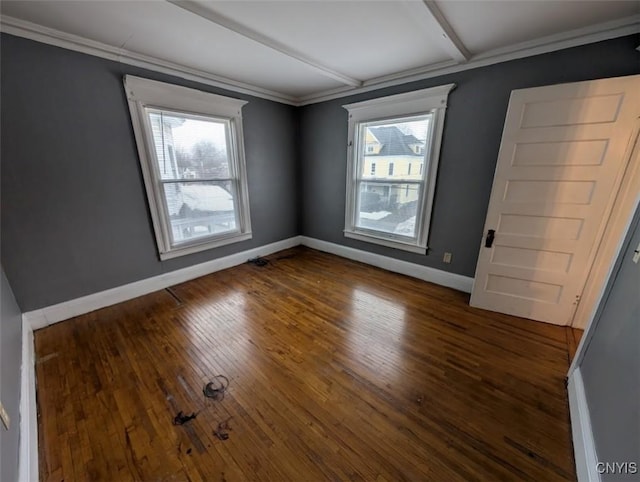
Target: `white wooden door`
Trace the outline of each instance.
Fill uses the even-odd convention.
[[[629,157],[635,121],[640,115],[640,75],[512,91],[494,179],[471,299],[472,306],[561,325],[569,324],[581,293]],[[494,242],[486,248],[488,230],[495,230]]]

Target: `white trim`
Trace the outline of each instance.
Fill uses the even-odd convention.
[[[391,95],[343,105],[342,107],[346,109],[354,121],[368,120],[373,116],[380,118],[391,116],[407,115],[423,113],[433,109],[447,107],[448,94],[455,88],[456,84],[451,83],[443,85]]]
[[[329,253],[342,257],[374,266],[390,271],[455,289],[466,293],[470,293],[473,285],[473,278],[428,267],[368,252],[305,236],[301,236],[301,244],[310,248]]]
[[[575,328],[584,329],[596,307],[602,291],[606,285],[612,268],[616,260],[638,203],[637,193],[640,192],[640,118],[638,118],[632,135],[631,135],[627,151],[624,155],[625,165],[618,188],[618,192],[613,196],[609,219],[601,227],[601,240],[594,249],[593,260],[582,292],[580,301],[571,321],[571,326]]]
[[[163,261],[178,257],[196,253],[205,250],[218,248],[223,246],[240,242],[252,239],[252,232],[248,232],[243,234],[233,233],[228,237],[220,238],[216,238],[215,241],[208,241],[202,244],[197,242],[194,244],[190,244],[173,248],[168,251],[159,253],[159,257]]]
[[[573,372],[568,381],[568,391],[571,422],[577,478],[579,482],[599,482],[601,479],[597,471],[597,464],[598,462],[590,419],[590,414],[587,402],[583,381],[579,368]]]
[[[343,105],[348,112],[347,174],[344,236],[350,237],[403,250],[421,253],[426,252],[430,226],[444,122],[449,93],[456,87],[454,83]],[[420,186],[420,194],[417,204],[415,234],[412,238],[379,231],[372,228],[367,229],[357,225],[358,215],[359,183],[367,180],[363,171],[363,163],[366,155],[363,151],[365,142],[364,123],[371,124],[385,123],[413,116],[431,116],[427,133],[426,146],[422,158],[424,165],[419,182]],[[387,178],[389,183],[402,183],[402,179]]]
[[[618,241],[604,282],[603,282],[599,293],[592,308],[591,314],[582,337],[579,344],[568,372],[568,377],[571,377],[573,373],[577,370],[583,359],[588,345],[589,344],[597,326],[600,315],[600,305],[605,302],[605,298],[608,294],[609,282],[614,274],[613,272],[622,251],[625,246],[625,239],[630,230],[636,212],[640,206],[640,194],[638,194],[635,201],[635,206],[631,211],[627,217],[626,224],[623,230],[623,234]]]
[[[340,88],[309,95],[296,99],[295,105],[300,106],[318,103],[394,86],[487,66],[546,53],[552,52],[633,34],[640,32],[640,14],[625,18],[607,22],[546,37],[532,41],[525,42],[487,52],[472,58],[469,62],[457,64],[453,61],[447,61],[440,64],[430,65],[368,80],[360,88]]]
[[[636,15],[534,40],[487,52],[474,57],[468,62],[459,64],[454,61],[447,61],[375,78],[364,81],[361,87],[348,87],[329,90],[301,97],[296,97],[209,73],[157,58],[132,52],[96,41],[4,15],[0,19],[0,31],[17,36],[134,66],[144,68],[189,80],[290,105],[301,106],[318,103],[393,86],[486,66],[633,34],[640,32],[640,15]]]
[[[417,246],[414,244],[404,243],[400,238],[396,239],[391,237],[385,238],[379,237],[374,234],[361,234],[356,231],[352,231],[344,230],[344,237],[350,238],[369,243],[381,245],[387,247],[392,248],[424,255],[428,251],[426,247]]]
[[[448,21],[437,5],[436,1],[432,0],[423,0],[422,4],[428,12],[431,22],[425,26],[439,42],[454,60],[461,62],[467,61],[471,58],[471,54]]]
[[[265,256],[300,245],[326,252],[381,268],[470,293],[473,282],[472,278],[367,252],[305,236],[297,236],[209,261],[85,296],[28,312],[23,314],[23,322],[31,330],[37,330],[67,319],[87,313],[176,285],[209,274],[245,263],[249,259],[258,256]]]
[[[0,31],[13,35],[71,50],[126,64],[159,72],[208,85],[291,105],[296,105],[297,100],[295,97],[235,80],[154,57],[137,53],[96,41],[8,16],[3,15],[0,21]]]
[[[215,11],[209,6],[205,7],[194,1],[190,0],[166,0],[170,3],[217,25],[225,28],[239,35],[258,43],[263,46],[276,51],[300,62],[326,77],[346,85],[356,87],[361,86],[362,82],[345,74],[332,69],[310,58],[304,54],[266,35],[262,34],[239,23]]]
[[[242,107],[249,102],[185,87],[128,75],[124,75],[124,83],[136,142],[160,259],[164,260],[250,239],[252,238],[242,120]],[[235,187],[234,206],[236,227],[233,231],[217,234],[212,234],[180,244],[173,242],[172,229],[163,184],[170,180],[178,183],[179,179],[163,179],[158,170],[159,161],[153,136],[153,130],[147,110],[148,107],[163,110],[214,117],[225,122],[226,139],[230,168],[230,180]]]
[[[144,78],[126,74],[124,78],[124,85],[128,100],[177,110],[184,109],[190,112],[215,116],[232,117],[241,115],[241,109],[248,101],[206,92],[191,88]]]
[[[39,480],[38,433],[35,370],[35,359],[33,329],[27,317],[23,315],[22,322],[22,352],[20,406],[20,437],[18,471],[18,481],[23,482],[31,482]]]
[[[294,247],[301,244],[300,236],[297,236],[259,247],[254,248],[192,266],[131,283],[29,312],[23,314],[23,318],[36,330],[64,320],[138,297],[218,271],[230,268],[245,263],[248,259],[258,256],[263,256]]]

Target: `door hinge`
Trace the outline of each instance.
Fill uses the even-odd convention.
[[[578,305],[580,303],[581,299],[581,295],[579,294],[575,296],[575,300],[573,304],[576,305]]]
[[[640,261],[640,244],[639,242],[637,249],[634,250],[634,255],[632,259],[633,263],[637,263],[636,264]]]

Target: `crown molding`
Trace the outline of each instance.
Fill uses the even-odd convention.
[[[301,106],[327,101],[393,86],[500,63],[588,44],[633,34],[640,32],[640,14],[628,17],[562,33],[494,50],[473,56],[467,63],[456,63],[454,60],[431,65],[365,81],[362,87],[356,88],[339,88],[299,98],[296,105]]]
[[[277,102],[292,105],[297,105],[297,99],[291,96],[227,78],[154,57],[133,52],[79,36],[71,34],[12,17],[3,15],[0,22],[0,31],[9,34],[55,46],[91,55],[133,66],[143,68],[212,86]]]
[[[640,14],[628,17],[509,46],[473,56],[468,62],[458,63],[454,60],[430,65],[368,80],[359,87],[348,87],[333,89],[302,97],[296,97],[209,73],[157,58],[140,54],[92,40],[8,16],[2,16],[0,23],[1,32],[76,51],[122,63],[159,72],[208,85],[281,103],[296,106],[302,106],[336,99],[389,87],[509,61],[633,34],[640,32]]]

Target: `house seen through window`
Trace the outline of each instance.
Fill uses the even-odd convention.
[[[447,96],[453,85],[448,85],[344,106],[349,112],[349,137],[350,141],[345,236],[414,252],[426,252],[428,231]]]
[[[244,102],[198,91],[128,76],[126,82],[143,171],[161,258],[166,258],[210,248],[249,238],[250,230],[246,181],[241,135],[240,108]],[[163,90],[165,95],[154,98]]]
[[[227,145],[227,121],[210,118],[195,117],[184,114],[153,109],[145,109],[151,124],[155,150],[155,158],[158,164],[164,197],[171,227],[170,234],[173,245],[221,233],[233,232],[236,228],[236,210],[234,200],[234,183]]]
[[[424,164],[424,155],[417,153],[416,145],[424,145],[428,139],[431,113],[423,116],[380,122],[360,123],[361,138],[373,137],[383,146],[377,154],[369,154],[368,148],[360,160],[363,172],[360,178],[357,196],[356,226],[381,232],[416,237],[416,218],[423,186],[422,176],[418,174],[411,175],[411,164]],[[386,166],[387,175],[373,179],[366,175],[369,165],[377,164]]]

